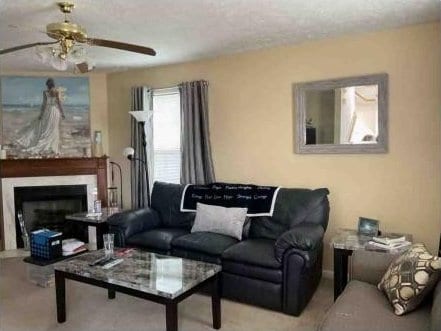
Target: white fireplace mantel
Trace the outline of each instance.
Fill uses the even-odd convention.
[[[68,175],[66,176],[49,176],[27,177],[15,177],[1,178],[2,193],[3,223],[4,245],[5,250],[12,250],[17,248],[16,237],[15,209],[14,192],[15,187],[49,186],[68,185],[87,185],[87,192],[88,210],[93,210],[93,191],[97,186],[97,175]]]

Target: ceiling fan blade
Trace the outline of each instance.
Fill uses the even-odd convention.
[[[58,43],[58,41],[54,41],[56,42],[50,41],[52,42],[39,42],[28,44],[23,45],[10,48],[6,49],[0,49],[0,55],[9,53],[24,49],[29,48],[36,46],[50,45],[53,44]]]
[[[128,51],[138,53],[154,56],[156,55],[156,52],[152,48],[131,44],[119,42],[108,40],[91,38],[87,38],[86,42],[92,45],[113,48]]]

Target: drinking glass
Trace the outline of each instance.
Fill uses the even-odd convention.
[[[112,233],[106,233],[108,234],[103,234],[103,239],[105,256],[110,257],[114,256],[113,255],[114,247],[114,234]]]

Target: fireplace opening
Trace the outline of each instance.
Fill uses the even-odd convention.
[[[45,228],[63,233],[63,238],[77,238],[83,240],[87,237],[87,229],[76,223],[66,220],[65,217],[68,214],[87,211],[87,185],[59,185],[55,186],[42,186],[14,187],[16,234],[17,248],[24,248],[21,231],[17,215],[21,211],[28,234],[32,231]]]

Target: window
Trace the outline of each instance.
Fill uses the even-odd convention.
[[[180,142],[181,131],[180,130],[180,94],[178,88],[172,88],[168,89],[159,89],[153,91],[153,137],[154,159],[154,181],[161,181],[173,183],[180,183],[180,167],[181,163]]]

